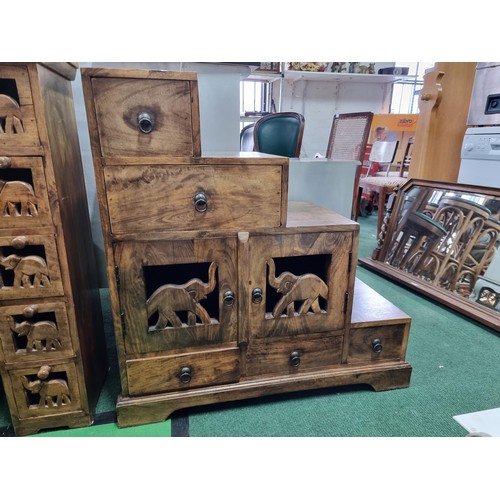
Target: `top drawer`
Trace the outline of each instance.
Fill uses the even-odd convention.
[[[98,69],[81,68],[87,111],[91,128],[97,129],[96,145],[100,150],[100,155],[104,157],[122,157],[133,156],[146,157],[169,156],[201,156],[197,77],[195,73],[159,71]]]
[[[12,66],[0,64],[0,147],[31,147],[40,145],[35,117],[28,71],[26,67],[20,66]]]

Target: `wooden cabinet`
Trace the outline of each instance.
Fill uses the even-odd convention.
[[[15,63],[0,63],[0,371],[14,430],[17,435],[27,435],[48,428],[88,426],[92,423],[97,401],[107,370],[106,354],[97,279],[70,82],[75,76],[77,68],[70,64]]]
[[[404,353],[408,336],[386,333],[383,320],[359,333],[351,325],[359,228],[357,223],[307,202],[288,202],[288,158],[252,153],[204,157],[197,153],[198,132],[185,129],[186,118],[197,124],[196,74],[84,68],[82,74],[105,245],[109,283],[121,378],[121,392],[117,404],[118,425],[123,426],[163,420],[178,408],[275,393],[353,383],[368,383],[379,389],[408,386],[411,368],[396,352]],[[183,156],[168,155],[164,142],[182,144]],[[178,128],[157,126],[176,114],[181,115]],[[139,123],[146,109],[153,128],[144,130]],[[391,320],[408,332],[408,318]],[[115,148],[121,135],[127,136],[123,149]],[[379,354],[387,343],[389,354]],[[137,147],[147,141],[149,148]]]

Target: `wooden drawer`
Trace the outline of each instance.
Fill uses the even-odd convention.
[[[22,66],[2,66],[0,68],[0,147],[26,147],[37,146],[40,144],[34,112],[31,90],[27,68]]]
[[[51,297],[63,295],[63,289],[56,245],[54,235],[42,235],[24,234],[26,235],[0,237],[0,299],[17,299]]]
[[[246,360],[246,376],[256,376],[270,374],[295,374],[307,371],[326,369],[339,364],[341,360],[343,338],[342,334],[322,333],[299,338],[274,341],[263,341],[253,342],[249,347]]]
[[[10,370],[8,374],[15,400],[18,418],[24,418],[61,414],[81,410],[82,405],[76,368],[73,362],[67,363],[46,363]]]
[[[398,360],[403,360],[405,357],[409,324],[407,322],[399,324],[375,326],[363,328],[351,328],[347,360],[348,363],[371,363],[379,361]]]
[[[74,355],[65,304],[60,302],[52,303],[29,303],[0,307],[0,340],[5,364],[18,362],[33,361],[45,362],[55,358],[68,357]]]
[[[282,212],[283,201],[282,180],[282,166],[257,163],[251,165],[160,165],[117,167],[107,167],[104,172],[111,226],[113,234],[174,230],[231,229],[266,227],[278,227],[286,217]]]
[[[85,84],[87,108],[93,100],[101,153],[102,157],[125,156],[199,156],[201,152],[200,140],[198,92],[196,73],[124,70],[82,70],[82,75],[90,75],[90,89]]]
[[[52,225],[42,158],[36,157],[0,157],[0,220],[2,229],[19,228],[31,228],[48,227]]]
[[[193,354],[187,354],[163,356],[154,358],[129,360],[126,363],[129,388],[129,395],[136,396],[167,391],[184,390],[196,387],[229,383],[238,381],[240,376],[239,365],[239,350],[235,348],[222,349],[201,351]]]

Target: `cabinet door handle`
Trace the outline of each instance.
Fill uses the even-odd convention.
[[[252,302],[256,304],[260,304],[262,302],[263,296],[263,290],[260,288],[254,288],[252,291]]]
[[[149,113],[145,112],[138,113],[137,122],[140,131],[145,134],[149,134],[154,128],[154,119]]]
[[[207,195],[203,192],[199,192],[194,196],[193,201],[195,208],[197,211],[202,213],[207,211],[208,205],[208,199]]]
[[[183,367],[182,366],[180,373],[179,378],[182,383],[185,384],[190,382],[192,378],[192,371],[191,367],[187,366]]]
[[[231,307],[234,305],[235,301],[235,295],[231,290],[227,291],[223,294],[223,303],[225,307]]]
[[[300,357],[300,353],[298,351],[294,351],[290,353],[289,359],[291,366],[296,367],[298,367],[299,366],[301,361]]]
[[[383,348],[381,339],[377,338],[376,338],[372,340],[371,344],[372,348],[375,353],[379,353],[381,352]]]

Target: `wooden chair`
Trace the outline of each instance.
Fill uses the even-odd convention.
[[[298,158],[300,154],[305,122],[303,115],[293,112],[281,112],[279,113],[272,113],[261,118],[255,123],[253,136],[254,142],[254,151],[292,158]]]
[[[356,221],[358,213],[355,206],[359,180],[361,176],[363,164],[363,159],[373,117],[373,113],[369,112],[352,113],[338,114],[334,116],[331,129],[326,154],[326,158],[334,160],[356,160],[360,162],[356,169],[353,193],[353,204],[351,212],[351,218]]]
[[[401,187],[408,180],[401,169],[399,176],[391,176],[387,175],[381,176],[366,176],[359,179],[355,208],[357,214],[361,203],[361,199],[363,195],[363,191],[373,194],[378,198],[378,208],[377,235],[379,235],[382,227],[387,200],[389,195],[397,188]],[[397,149],[398,141],[394,141],[389,147],[379,150],[378,148],[372,149],[370,156],[370,165],[375,162],[388,165],[388,170],[392,163]]]

